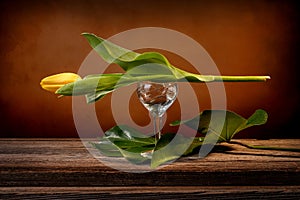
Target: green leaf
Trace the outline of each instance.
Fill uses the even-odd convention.
[[[112,157],[123,157],[127,159],[129,161],[136,164],[141,164],[149,160],[151,157],[144,156],[144,154],[142,153],[153,150],[153,146],[147,147],[139,146],[131,147],[127,145],[126,144],[127,149],[126,147],[125,149],[123,145],[117,145],[112,142],[106,138],[105,137],[100,140],[102,141],[92,143],[93,146],[98,150],[105,156]]]
[[[87,101],[88,103],[92,103],[102,98],[107,94],[119,88],[135,83],[135,82],[147,80],[169,82],[173,81],[196,82],[228,81],[265,81],[271,77],[267,76],[218,76],[194,74],[180,69],[171,65],[165,56],[157,52],[147,52],[140,54],[124,48],[93,34],[87,33],[81,34],[85,37],[91,46],[107,63],[116,63],[126,71],[125,73],[90,75],[81,80],[66,85],[60,88],[56,93],[62,95],[68,96],[73,95],[86,95]]]
[[[120,126],[116,126],[105,132],[105,137],[104,135],[105,140],[109,140],[114,147],[110,147],[113,148],[117,148],[120,154],[129,161],[136,164],[141,164],[151,159],[152,158],[147,155],[147,152],[151,152],[153,149],[155,145],[155,140],[153,137],[149,137],[128,126],[124,125],[118,125]]]
[[[123,157],[132,163],[137,164],[143,164],[151,159],[151,157],[150,157],[145,154],[147,151],[151,151],[153,148],[151,150],[147,150],[144,148],[135,149],[133,152],[131,149],[125,149],[119,148],[120,151]]]
[[[199,153],[197,151],[202,144],[203,146],[204,137],[195,137],[193,141],[190,145],[186,150],[183,155],[185,156],[190,155],[195,153]]]
[[[119,126],[114,126],[114,127],[105,132],[105,137],[110,140],[113,141],[123,140],[128,141],[135,143],[139,143],[142,145],[153,145],[155,144],[155,140],[153,137],[149,137],[146,135],[141,133],[135,129],[126,125],[117,125]]]
[[[93,144],[103,155],[115,157],[121,156],[125,158],[129,161],[135,164],[142,164],[151,161],[151,167],[155,168],[163,164],[177,159],[183,156],[189,155],[193,153],[207,141],[205,144],[209,144],[210,141],[226,142],[230,142],[234,135],[244,129],[249,127],[266,123],[267,119],[267,113],[263,110],[257,110],[253,115],[246,119],[235,113],[230,111],[218,110],[207,110],[190,120],[174,122],[170,125],[175,126],[181,124],[185,124],[193,128],[206,135],[206,137],[200,137],[192,138],[172,133],[163,134],[160,140],[159,139],[155,146],[155,139],[139,132],[137,130],[125,125],[116,126],[105,132],[105,135],[101,138],[99,142]],[[224,124],[220,123],[224,120]],[[218,132],[215,130],[221,130]]]
[[[63,95],[85,95],[90,93],[94,93],[100,91],[106,91],[113,90],[116,84],[120,79],[123,75],[124,74],[119,73],[116,73],[112,74],[103,74],[88,76],[83,79],[82,80],[67,84],[60,88],[56,93]]]
[[[106,62],[111,63],[115,63],[119,65],[126,71],[130,70],[138,66],[150,63],[154,63],[164,65],[169,67],[176,79],[181,80],[185,79],[185,81],[196,82],[226,81],[265,81],[271,77],[267,76],[222,76],[202,75],[190,73],[175,67],[170,64],[166,57],[161,54],[157,52],[147,52],[140,54],[124,48],[117,45],[109,41],[90,33],[81,33],[88,41],[91,46]]]
[[[87,33],[82,33],[82,34],[88,41],[92,48],[108,63],[114,63],[118,64],[126,71],[131,68],[130,67],[130,62],[131,62],[136,59],[136,58],[139,54],[129,50],[116,45],[93,34]]]
[[[154,152],[152,156],[151,164],[151,168],[155,168],[167,162],[175,160],[179,158],[187,152],[191,153],[191,149],[189,149],[190,146],[194,139],[192,138],[188,138],[181,135],[170,133],[166,133],[168,134],[163,134],[159,140],[158,141],[154,149]],[[174,139],[175,137],[176,135],[176,139]]]
[[[166,65],[167,66],[171,66],[169,62],[163,55],[156,52],[146,52],[142,54],[137,53],[133,51],[123,48],[109,41],[90,33],[83,33],[82,35],[86,38],[91,46],[106,62],[111,63],[115,63],[119,65],[126,71],[128,71],[138,66],[145,64],[153,63]]]
[[[180,124],[184,124],[206,135],[206,140],[208,141],[229,142],[234,136],[234,135],[243,130],[252,126],[265,124],[267,122],[268,114],[263,110],[260,109],[255,111],[253,115],[247,119],[246,119],[235,113],[230,111],[218,110],[208,110],[204,111],[198,116],[189,120],[184,121],[180,122],[181,121],[176,121],[170,124],[172,126],[176,126]],[[221,123],[223,120],[224,124]],[[200,116],[200,121],[198,120]]]
[[[127,86],[134,83],[145,80],[148,80],[162,82],[168,81],[168,82],[172,81],[176,81],[170,69],[165,66],[161,66],[160,64],[151,63],[153,64],[146,64],[142,66],[136,68],[129,71],[124,74],[117,73],[111,74],[106,74],[90,75],[81,80],[71,83],[65,85],[59,89],[56,93],[67,96],[70,95],[86,95],[87,101],[89,103],[95,102],[103,97],[107,94],[121,87]]]
[[[111,157],[122,157],[122,155],[118,148],[110,141],[109,140],[105,138],[101,138],[99,142],[91,142],[92,146],[99,150],[103,155]]]

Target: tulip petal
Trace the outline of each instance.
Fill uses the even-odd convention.
[[[63,73],[61,73],[49,76],[41,80],[40,84],[42,88],[48,91],[55,93],[58,89],[67,84],[70,83],[74,82],[81,79],[81,78],[78,74],[67,72]]]

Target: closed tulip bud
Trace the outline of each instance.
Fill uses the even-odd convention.
[[[41,80],[40,84],[42,88],[46,90],[54,93],[60,88],[65,85],[69,83],[76,82],[74,81],[78,80],[82,78],[77,74],[73,73],[60,73],[51,76],[45,77],[45,78]]]

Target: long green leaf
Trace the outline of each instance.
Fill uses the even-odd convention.
[[[122,157],[122,155],[118,148],[110,141],[104,137],[105,138],[101,138],[99,142],[93,142],[91,143],[93,147],[94,147],[98,150],[105,156],[114,157]]]
[[[157,52],[147,52],[140,54],[130,50],[126,49],[93,34],[87,33],[83,33],[83,35],[98,54],[108,63],[115,63],[122,67],[127,72],[124,74],[107,74],[91,75],[86,77],[82,80],[79,80],[73,83],[68,84],[60,88],[56,93],[62,95],[68,96],[73,95],[86,95],[87,101],[89,103],[95,102],[103,97],[107,94],[117,89],[134,83],[140,81],[146,80],[170,82],[171,81],[205,82],[220,81],[265,81],[271,77],[267,76],[222,76],[204,75],[194,74],[180,69],[171,65],[165,56]]]
[[[86,95],[88,103],[91,103],[101,98],[107,94],[121,87],[127,86],[134,83],[145,80],[148,80],[162,82],[169,81],[167,82],[177,81],[181,80],[176,79],[170,69],[164,65],[153,63],[150,64],[146,64],[140,67],[137,67],[129,71],[124,74],[117,73],[109,74],[105,74],[91,75],[86,77],[82,80],[67,84],[60,88],[56,93],[67,96],[70,95]]]
[[[191,147],[191,143],[193,144],[194,139],[192,138],[188,138],[181,135],[170,133],[166,133],[168,134],[163,134],[161,138],[158,141],[154,149],[154,152],[152,156],[151,164],[151,168],[155,168],[167,162],[175,160],[188,153],[192,153],[192,149],[188,148]],[[195,143],[194,143],[193,147],[196,148]],[[174,139],[175,137],[176,135],[176,139]]]
[[[192,128],[197,130],[202,133],[207,135],[205,140],[209,141],[228,142],[234,137],[234,135],[246,128],[257,125],[261,125],[266,123],[268,117],[267,113],[263,110],[260,109],[255,111],[255,112],[250,118],[246,119],[235,113],[230,111],[218,110],[207,110],[200,113],[200,121],[198,116],[189,120],[183,121],[176,121],[170,124],[172,126],[176,126],[182,124],[184,124]],[[224,124],[220,123],[220,122],[224,121]],[[212,116],[214,117],[212,120]]]
[[[114,157],[122,156],[134,164],[140,164],[151,161],[151,167],[155,168],[163,164],[177,159],[183,156],[192,154],[202,146],[204,141],[208,141],[204,144],[209,144],[209,141],[225,142],[230,142],[234,135],[244,129],[249,127],[266,123],[267,119],[267,113],[263,110],[258,110],[247,119],[244,118],[234,112],[221,110],[207,110],[190,120],[174,122],[170,125],[175,126],[180,124],[184,124],[206,135],[205,140],[204,137],[189,138],[178,134],[171,133],[163,134],[156,144],[154,137],[149,137],[130,127],[125,125],[116,126],[105,132],[105,135],[101,138],[99,142],[92,144],[104,155]],[[216,130],[221,130],[220,132],[216,132]],[[224,124],[220,123],[224,120]]]
[[[265,81],[271,77],[267,76],[222,76],[202,75],[190,73],[175,67],[170,64],[166,57],[161,54],[157,52],[146,52],[142,54],[137,53],[119,46],[113,43],[95,35],[90,33],[83,33],[82,35],[87,39],[89,43],[94,49],[106,62],[119,64],[125,71],[127,71],[136,67],[144,64],[153,63],[165,65],[169,67],[176,79],[186,79],[186,81],[195,82],[200,82],[223,81]]]
[[[145,145],[151,145],[155,143],[155,139],[146,135],[141,133],[135,129],[126,125],[117,125],[105,132],[105,137],[111,140],[115,140],[118,139],[122,140],[122,139],[141,143]]]
[[[153,137],[149,137],[130,127],[125,125],[118,125],[105,132],[105,136],[102,139],[110,141],[113,147],[102,147],[102,149],[98,147],[99,150],[103,152],[103,149],[103,148],[112,149],[117,149],[119,153],[120,154],[129,161],[136,164],[141,164],[151,159],[151,156],[149,157],[147,152],[151,152],[154,148],[155,144],[155,140]],[[105,151],[106,155],[108,155],[109,154]],[[114,153],[110,151],[109,153],[110,153]],[[99,147],[101,144],[100,142]]]

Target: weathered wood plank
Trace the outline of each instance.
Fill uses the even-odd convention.
[[[148,173],[129,173],[116,170],[106,166],[90,154],[88,150],[93,151],[93,149],[86,149],[79,139],[0,139],[0,186],[5,187],[21,187],[25,186],[29,187],[40,186],[54,187],[97,186],[226,186],[239,185],[286,186],[295,186],[300,185],[300,152],[294,152],[271,151],[257,150],[250,150],[240,146],[231,144],[227,144],[218,149],[227,150],[222,152],[216,151],[202,159],[195,157],[186,157],[156,171]],[[261,145],[293,147],[299,148],[300,140],[241,140],[245,143]],[[124,159],[118,159],[113,162],[121,169],[128,171],[136,170],[127,165]],[[100,158],[104,160],[108,158]]]
[[[52,199],[108,199],[256,199],[299,199],[300,193],[300,186],[280,186],[276,187],[256,186],[232,186],[222,187],[218,186],[213,187],[185,186],[180,187],[176,186],[171,187],[165,186],[159,187],[4,187],[0,188],[0,199],[43,199],[47,200]]]

